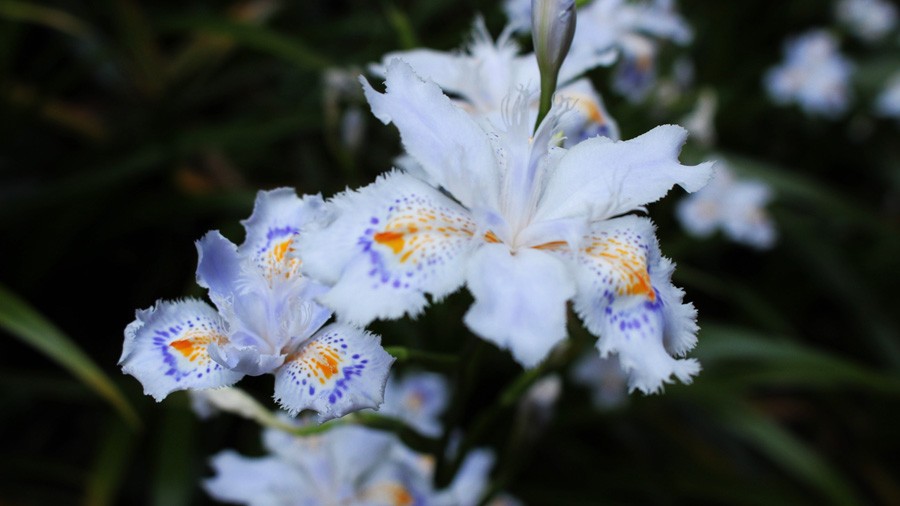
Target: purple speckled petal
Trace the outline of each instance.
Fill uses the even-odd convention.
[[[125,373],[135,376],[143,385],[146,393],[159,401],[175,390],[216,388],[231,385],[244,375],[224,368],[210,359],[207,349],[210,343],[226,343],[224,324],[219,315],[212,307],[197,299],[188,299],[183,301],[160,301],[152,308],[137,311],[136,320],[126,327],[124,347],[119,363]]]
[[[437,190],[414,177],[397,172],[391,172],[365,188],[336,196],[329,204],[337,218],[325,228],[308,232],[298,250],[304,263],[304,271],[312,277],[332,286],[330,292],[318,298],[322,303],[336,311],[339,320],[364,326],[376,318],[397,318],[405,314],[416,315],[427,305],[426,294],[438,299],[454,291],[463,283],[464,266],[470,251],[479,242],[475,224],[467,210]]]
[[[576,309],[590,331],[600,337],[597,346],[603,358],[615,353],[628,377],[629,388],[649,393],[657,392],[674,376],[686,384],[700,369],[695,359],[676,359],[691,349],[696,341],[695,311],[691,305],[682,303],[682,292],[671,284],[670,278],[673,267],[669,261],[661,256],[651,221],[644,218],[626,216],[594,225],[581,250],[574,256],[579,275],[578,293],[574,300]]]
[[[384,387],[390,367],[394,359],[380,346],[380,337],[348,325],[337,323],[323,328],[287,358],[283,366],[276,371],[275,398],[283,407],[293,414],[305,409],[315,410],[323,420],[339,417],[349,412],[367,408],[376,408],[382,403]]]

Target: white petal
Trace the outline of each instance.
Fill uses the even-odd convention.
[[[365,331],[343,324],[333,324],[324,328],[288,357],[283,366],[276,372],[275,399],[293,415],[304,409],[312,409],[318,412],[322,420],[342,416],[348,412],[368,408],[375,408],[382,403],[384,388],[393,359],[380,345],[380,338]]]
[[[516,360],[526,367],[533,367],[543,360],[557,343],[566,337],[566,301],[575,294],[575,284],[564,263],[548,253],[528,248],[524,248],[512,254],[504,244],[485,244],[473,256],[467,273],[467,285],[476,300],[466,314],[464,321],[475,333],[503,348],[508,348]]]
[[[417,49],[408,51],[392,52],[383,57],[380,64],[369,68],[380,77],[385,77],[387,73],[387,68],[394,59],[399,59],[407,63],[417,75],[432,81],[445,91],[457,94],[471,87],[465,82],[472,79],[468,72],[472,69],[469,56],[456,53],[451,53],[427,49]]]
[[[246,375],[255,376],[270,373],[280,366],[285,359],[285,355],[278,353],[263,353],[259,346],[241,346],[231,342],[221,344],[211,343],[208,347],[208,354],[215,362],[226,368]],[[239,338],[241,334],[233,336]]]
[[[400,60],[393,60],[386,69],[386,93],[378,93],[362,78],[364,90],[374,115],[386,124],[392,122],[398,127],[405,150],[420,163],[426,173],[467,207],[482,206],[497,209],[499,175],[493,149],[486,133],[468,114],[453,103],[435,83],[424,81],[414,73],[409,65]]]
[[[690,304],[682,304],[683,292],[671,284],[672,263],[661,257],[650,220],[628,216],[597,224],[576,257],[579,273],[578,294],[575,299],[575,308],[591,332],[600,337],[597,346],[603,358],[616,353],[623,369],[628,373],[630,390],[638,389],[646,393],[659,392],[664,382],[670,382],[672,374],[684,382],[690,382],[692,376],[699,372],[699,365],[694,359],[676,359],[671,355],[682,356],[696,344],[696,312]]]
[[[124,373],[134,376],[141,382],[147,394],[159,401],[175,390],[214,388],[231,385],[244,375],[226,369],[210,359],[207,348],[211,343],[226,343],[224,323],[219,315],[212,307],[197,299],[187,299],[179,302],[159,301],[154,307],[136,312],[136,319],[126,327],[124,347],[119,363]]]
[[[416,315],[427,305],[425,293],[439,299],[455,290],[463,283],[465,262],[474,243],[475,226],[466,210],[441,193],[416,178],[393,171],[359,192],[351,191],[335,197],[330,203],[336,219],[321,230],[308,232],[300,249],[304,264],[304,271],[314,278],[333,285],[332,289],[318,300],[336,311],[339,319],[364,326],[376,318],[397,318],[405,314]]]
[[[676,159],[688,133],[682,127],[672,125],[658,127],[634,139],[616,142],[600,137],[585,140],[568,151],[561,159],[546,188],[535,216],[535,222],[575,216],[588,216],[593,220],[600,220],[636,209],[661,198],[676,184],[690,192],[696,191],[705,185],[712,175],[712,163],[708,162],[697,166],[683,166]]]

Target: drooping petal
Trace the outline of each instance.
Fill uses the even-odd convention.
[[[566,301],[575,294],[575,284],[564,263],[547,252],[529,248],[521,249],[512,254],[504,244],[485,244],[472,256],[467,275],[467,285],[476,300],[463,319],[473,332],[503,348],[508,348],[516,360],[526,367],[533,367],[543,360],[557,343],[566,337]]]
[[[323,218],[324,203],[320,195],[308,195],[299,199],[292,188],[280,188],[275,190],[259,192],[257,197],[252,215],[246,220],[242,221],[246,231],[246,239],[239,249],[240,255],[257,268],[270,285],[277,280],[290,280],[298,276],[301,260],[292,254],[300,231],[309,224]]]
[[[410,66],[401,60],[394,60],[386,67],[386,93],[378,93],[363,78],[361,82],[374,115],[385,124],[392,122],[397,126],[406,151],[418,161],[431,178],[469,208],[476,206],[497,209],[499,175],[493,149],[486,133],[468,114],[453,103],[435,83],[424,81],[416,75]]]
[[[284,365],[276,371],[275,398],[283,407],[293,414],[305,409],[317,410],[322,420],[339,417],[349,412],[367,408],[377,408],[381,403],[389,369],[394,359],[380,346],[380,337],[345,324],[333,324],[324,328],[287,357]]]
[[[588,216],[593,221],[601,220],[633,210],[662,198],[676,184],[690,192],[696,191],[705,185],[712,175],[712,163],[708,162],[695,166],[684,166],[679,163],[677,157],[687,135],[686,129],[673,125],[664,125],[631,140],[614,142],[602,137],[585,140],[568,151],[561,159],[558,166],[548,182],[535,214],[535,222],[577,216]]]
[[[574,306],[590,332],[600,337],[597,346],[602,357],[617,354],[622,367],[627,373],[630,390],[638,389],[646,393],[657,392],[674,376],[683,382],[690,382],[692,376],[699,372],[699,365],[694,359],[675,359],[691,349],[696,342],[695,310],[691,305],[682,303],[683,292],[671,284],[672,263],[660,256],[652,224],[645,218],[627,216],[595,224],[582,249],[575,254],[579,284]]]
[[[210,344],[227,342],[225,325],[218,313],[204,302],[194,299],[188,299],[181,301],[158,301],[154,307],[136,311],[136,319],[126,327],[123,352],[119,362],[124,372],[137,378],[144,387],[145,393],[160,401],[175,390],[215,388],[232,385],[242,377],[241,373],[228,370],[210,359],[207,348]]]
[[[396,318],[405,314],[418,315],[427,303],[425,293],[439,299],[455,290],[463,283],[465,262],[474,243],[475,226],[466,210],[438,191],[412,176],[393,172],[357,192],[351,191],[337,196],[330,202],[336,219],[322,229],[307,232],[299,250],[304,262],[304,270],[313,277],[334,286],[318,300],[336,311],[339,319],[363,326],[376,318]]]

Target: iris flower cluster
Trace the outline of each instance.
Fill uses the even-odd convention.
[[[688,132],[679,126],[665,124],[629,140],[619,140],[618,128],[583,72],[610,63],[619,49],[627,56],[630,36],[596,42],[576,33],[573,1],[559,1],[536,8],[532,25],[543,61],[518,51],[511,24],[495,43],[479,21],[466,51],[451,54],[423,49],[390,54],[371,68],[386,87],[359,78],[374,117],[398,129],[408,163],[385,173],[370,185],[324,199],[281,189],[260,193],[239,247],[214,230],[198,241],[197,280],[212,304],[196,299],[157,302],[126,328],[121,367],[159,401],[175,390],[202,390],[232,385],[245,375],[275,375],[274,398],[292,415],[308,409],[324,420],[373,407],[401,419],[424,435],[447,433],[437,417],[446,402],[446,384],[435,376],[415,376],[386,383],[393,358],[380,346],[380,338],[363,329],[374,320],[419,316],[430,305],[465,286],[475,299],[461,322],[477,336],[507,351],[526,369],[540,365],[566,337],[570,306],[595,337],[598,354],[616,367],[628,389],[652,394],[676,379],[689,383],[701,365],[686,355],[696,344],[696,311],[670,279],[675,265],[663,256],[645,206],[664,197],[676,185],[691,193],[702,188],[713,175],[712,163],[685,166],[677,159]],[[205,484],[212,497],[251,504],[271,504],[290,496],[293,504],[440,504],[429,487],[431,470],[390,437],[362,427],[342,426],[316,438],[283,440],[286,434],[267,434],[272,456],[253,460],[226,451],[212,461],[218,475]],[[584,15],[613,16],[622,26],[686,39],[690,31],[659,4],[648,16],[625,9],[623,2],[597,2]],[[235,476],[256,476],[252,490],[238,487]],[[490,466],[472,464],[483,479]],[[570,44],[574,57],[562,63]],[[457,498],[447,504],[468,504]]]

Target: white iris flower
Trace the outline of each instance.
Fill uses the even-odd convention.
[[[406,63],[395,59],[386,69],[387,92],[381,94],[364,82],[366,95],[377,118],[396,124],[407,152],[421,165],[423,179],[394,170],[366,188],[341,194],[330,201],[333,219],[319,230],[310,230],[299,250],[305,272],[332,287],[317,300],[336,310],[339,318],[362,326],[375,319],[419,314],[431,299],[440,299],[466,284],[475,299],[464,321],[479,336],[511,351],[516,360],[528,367],[536,365],[566,336],[567,302],[571,300],[589,330],[600,337],[597,345],[602,355],[618,354],[631,388],[653,393],[674,376],[687,382],[700,368],[694,359],[678,359],[696,344],[695,309],[682,301],[683,292],[671,284],[672,263],[660,255],[653,224],[646,218],[627,214],[663,197],[675,183],[692,192],[702,187],[711,176],[711,162],[689,168],[676,160],[687,133],[678,126],[662,126],[632,140],[616,142],[602,136],[588,139],[568,149],[557,147],[556,124],[565,111],[555,106],[533,135],[526,100],[521,96],[509,105],[501,124],[473,118],[449,99],[436,84],[420,79]]]

